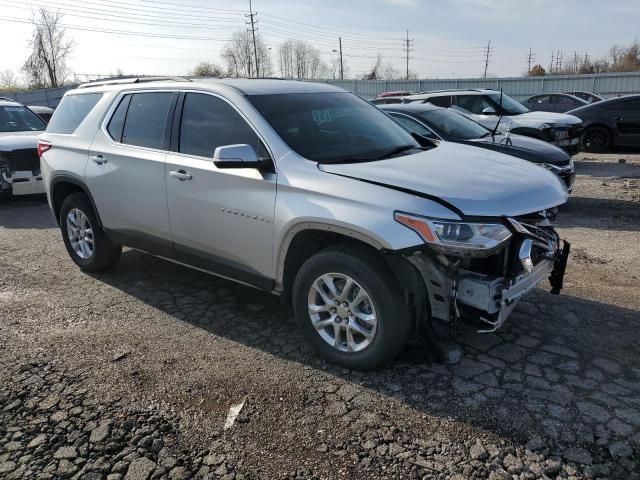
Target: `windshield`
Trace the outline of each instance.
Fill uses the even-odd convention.
[[[490,130],[465,116],[453,110],[437,109],[439,110],[432,110],[419,113],[417,115],[422,118],[430,124],[437,130],[441,130],[448,135],[456,139],[469,140],[483,137],[490,133]]]
[[[292,94],[277,94],[248,96],[249,100],[292,150],[305,158],[322,163],[337,163],[351,160],[368,161],[379,159],[392,152],[408,151],[420,147],[413,137],[385,114],[371,104],[348,92],[334,93]]]
[[[505,94],[495,93],[487,94],[498,106],[502,105],[503,114],[510,115],[516,115],[526,113],[530,111],[521,104],[512,98]]]
[[[12,132],[35,131],[45,131],[46,125],[42,119],[26,108],[21,106],[0,106],[0,132]]]

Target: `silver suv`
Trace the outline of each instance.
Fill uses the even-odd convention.
[[[463,321],[474,323],[480,331],[493,331],[503,323],[522,295],[549,276],[555,293],[561,288],[568,250],[550,225],[557,206],[567,201],[567,188],[551,173],[527,162],[498,153],[451,143],[423,146],[382,111],[355,95],[332,86],[302,82],[239,79],[202,81],[164,81],[90,84],[66,93],[39,145],[48,200],[71,258],[82,270],[96,273],[115,264],[124,245],[283,296],[311,343],[330,361],[352,368],[371,369],[393,359],[413,332],[433,332],[434,322],[454,326]]]

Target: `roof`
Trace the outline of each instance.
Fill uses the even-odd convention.
[[[455,94],[476,95],[488,93],[500,93],[499,91],[488,89],[447,89],[443,90],[436,90],[413,95],[403,97],[412,100],[426,99],[436,96],[443,96],[449,94]]]
[[[589,103],[571,110],[570,112],[580,112],[592,108],[599,109],[603,107],[601,106],[621,101],[632,100],[636,99],[640,99],[640,94],[633,94],[629,95],[624,95],[624,96],[608,98],[597,102]]]
[[[378,107],[384,110],[392,110],[400,112],[401,111],[415,114],[427,111],[440,110],[445,110],[444,108],[438,107],[433,105],[429,103],[409,103],[405,104],[394,104],[378,105]]]
[[[22,104],[16,101],[6,97],[0,97],[0,106],[23,106]]]
[[[103,91],[162,88],[179,89],[192,88],[201,89],[209,87],[221,86],[230,87],[246,95],[301,93],[345,92],[345,90],[328,84],[293,80],[265,79],[233,78],[216,79],[212,78],[195,79],[190,81],[183,79],[169,78],[165,79],[154,79],[150,81],[135,79],[125,79],[112,81],[96,82],[82,85],[74,92],[83,93],[93,91]]]

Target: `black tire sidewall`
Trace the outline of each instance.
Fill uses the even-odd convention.
[[[337,250],[325,250],[310,258],[301,268],[296,277],[293,290],[293,304],[295,317],[308,340],[322,355],[330,361],[348,368],[361,369],[375,368],[391,361],[406,343],[408,335],[408,317],[402,301],[402,295],[393,275],[383,269],[379,263]],[[308,312],[308,295],[313,281],[325,273],[341,273],[350,276],[367,291],[374,305],[377,317],[377,329],[373,342],[363,350],[358,352],[342,352],[332,347],[323,340],[312,325]]]

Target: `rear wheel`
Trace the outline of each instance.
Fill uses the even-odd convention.
[[[353,248],[331,248],[320,252],[306,261],[297,274],[293,289],[294,310],[296,318],[309,341],[329,361],[352,369],[372,369],[391,361],[406,344],[410,328],[410,319],[404,304],[402,293],[393,275],[381,259],[372,254],[360,252]]]
[[[94,211],[87,197],[82,193],[75,193],[65,198],[61,207],[60,216],[60,225],[64,243],[71,258],[83,271],[92,272],[98,272],[108,269],[117,262],[121,254],[122,246],[111,242],[99,225]]]
[[[586,129],[581,138],[581,145],[583,150],[594,153],[601,153],[606,151],[612,146],[612,136],[610,132],[606,127],[600,126],[594,126]]]

